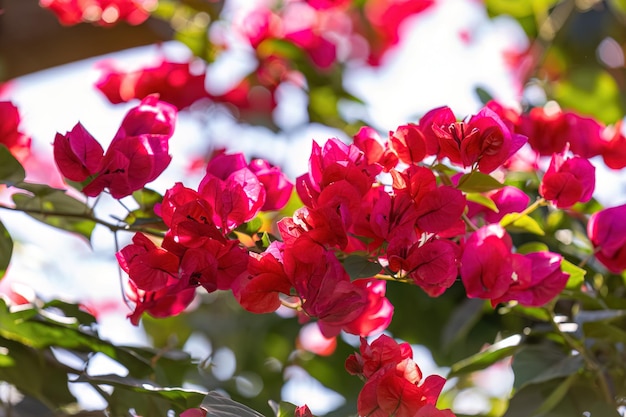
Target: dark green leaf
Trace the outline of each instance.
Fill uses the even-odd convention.
[[[90,313],[86,311],[78,304],[71,303],[60,300],[53,300],[44,304],[42,308],[44,310],[52,308],[60,310],[67,318],[76,318],[76,325],[91,326],[96,324],[96,318]]]
[[[25,170],[16,158],[10,152],[6,145],[0,143],[0,184],[4,184],[11,186],[23,181],[25,177]]]
[[[372,277],[381,272],[382,267],[379,263],[370,261],[367,257],[355,255],[350,255],[345,258],[343,264],[344,268],[349,275],[352,280],[360,278],[368,278]]]
[[[568,377],[581,371],[584,367],[584,359],[579,355],[571,355],[573,356],[568,356],[548,367],[542,372],[524,383],[522,387],[527,385],[540,383],[554,379]],[[515,360],[517,360],[516,356]]]
[[[12,256],[13,248],[13,241],[8,231],[5,227],[1,221],[0,223],[0,279],[4,276],[9,265]]]
[[[622,310],[580,310],[575,314],[574,318],[575,322],[580,323],[594,322],[605,321],[609,321],[626,316],[626,311]]]
[[[465,338],[473,326],[480,320],[485,302],[484,300],[467,298],[455,309],[443,330],[442,337],[442,347],[447,350],[456,342]]]
[[[207,417],[264,417],[263,415],[248,407],[224,396],[216,392],[212,391],[207,394],[202,402],[201,408],[207,411]]]
[[[34,349],[17,342],[0,337],[0,344],[7,352],[10,361],[3,361],[0,367],[0,380],[8,382],[14,385],[23,393],[31,396],[45,404],[48,408],[53,409],[73,403],[75,399],[68,389],[67,369],[57,361],[55,357],[49,349]]]
[[[542,416],[554,409],[563,399],[567,395],[570,388],[572,384],[578,377],[577,373],[573,373],[562,381],[558,386],[540,405],[535,412],[536,415]]]
[[[204,392],[179,388],[166,388],[155,386],[153,382],[149,380],[132,378],[127,376],[121,376],[113,374],[92,376],[81,374],[77,379],[71,382],[87,382],[93,384],[101,384],[108,385],[137,393],[144,394],[162,399],[175,406],[179,411],[189,408],[197,407],[206,395]]]
[[[482,104],[485,105],[490,101],[493,100],[493,96],[484,88],[480,86],[475,87],[475,92]]]
[[[41,196],[18,193],[13,195],[13,200],[17,208],[24,211],[32,217],[54,227],[79,234],[85,237],[89,240],[96,223],[91,218],[91,209],[84,203],[66,194],[61,190],[54,190]]]
[[[456,188],[467,193],[479,193],[486,192],[502,188],[504,185],[491,176],[477,171],[462,175]]]
[[[34,306],[13,312],[10,312],[4,300],[0,299],[0,336],[10,340],[14,340],[32,348],[39,349],[50,347],[57,347],[86,352],[100,352],[110,357],[126,367],[132,374],[144,376],[150,374],[153,370],[150,361],[142,358],[131,348],[126,348],[122,346],[116,346],[93,335],[76,328],[71,324],[67,324],[65,319],[61,322],[55,322],[54,317],[46,316],[45,321]]]
[[[458,362],[452,365],[448,378],[485,369],[499,361],[512,355],[519,349],[518,345],[511,346],[509,345],[502,346],[496,343],[485,350]]]
[[[552,345],[544,344],[542,345],[535,345],[525,346],[515,355],[512,366],[515,377],[514,388],[518,390],[525,385],[531,384],[533,380],[544,380],[548,379],[540,376],[554,364],[558,364],[569,357],[560,349]],[[547,376],[551,375],[548,372]]]

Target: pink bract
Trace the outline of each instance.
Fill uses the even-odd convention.
[[[125,71],[116,68],[115,64],[108,61],[103,62],[98,65],[102,73],[95,86],[100,90],[111,103],[116,104],[126,102],[136,98],[141,99],[155,93],[159,94],[161,100],[176,106],[180,110],[188,107],[200,99],[210,97],[205,88],[205,68],[192,72],[192,62],[171,62],[163,59],[159,64],[133,71]]]
[[[540,185],[539,190],[540,195],[546,199],[554,203],[558,208],[567,208],[579,202],[586,202],[590,200],[593,194],[595,187],[595,168],[587,159],[579,157],[565,158],[564,154],[553,154],[550,165],[543,178]]]
[[[596,258],[613,273],[620,273],[626,269],[626,222],[623,221],[626,217],[626,204],[618,206],[604,209],[592,214],[587,225],[587,233],[596,250]]]
[[[173,133],[177,110],[172,106],[158,100],[158,96],[148,96],[136,107],[129,111],[104,155],[101,145],[78,123],[71,132],[64,135],[57,134],[54,141],[54,155],[56,164],[63,175],[70,180],[81,182],[86,181],[82,192],[88,196],[95,197],[107,188],[115,199],[123,198],[142,188],[148,183],[154,180],[164,171],[171,161],[168,142]]]

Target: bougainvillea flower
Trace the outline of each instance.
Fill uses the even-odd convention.
[[[157,0],[41,0],[39,5],[52,11],[63,25],[74,25],[83,22],[89,22],[99,26],[110,26],[114,25],[120,21],[124,21],[132,25],[137,25],[142,23],[150,16],[150,12],[156,7]]]
[[[116,104],[126,102],[136,98],[141,99],[155,93],[159,94],[161,100],[176,106],[180,110],[188,107],[200,99],[210,97],[205,87],[205,71],[203,67],[198,71],[193,71],[192,62],[171,62],[164,59],[158,65],[133,71],[126,71],[116,68],[114,64],[108,61],[97,64],[102,73],[95,86],[102,92],[111,103]]]
[[[155,179],[164,171],[171,161],[168,142],[173,133],[177,111],[174,107],[164,102],[159,101],[157,95],[144,98],[139,105],[128,112],[106,152],[102,156],[102,148],[88,132],[79,124],[70,132],[65,135],[56,134],[54,145],[54,153],[55,161],[61,172],[65,177],[75,181],[89,181],[82,190],[85,195],[94,197],[100,194],[104,189],[108,189],[112,196],[117,199],[126,197]]]
[[[412,417],[416,415],[427,416],[432,414],[417,413],[424,408],[427,412],[431,412],[445,383],[445,379],[437,375],[431,375],[424,379],[420,369],[412,359],[412,348],[405,342],[399,344],[388,336],[382,335],[369,345],[365,339],[361,339],[360,352],[350,355],[346,361],[345,366],[347,371],[352,374],[362,376],[366,382],[357,399],[358,414],[363,416],[386,417],[391,416]],[[454,416],[444,412],[441,416]]]
[[[370,279],[360,279],[353,281],[354,285],[364,288],[368,294],[368,305],[364,312],[355,320],[342,327],[348,333],[362,336],[366,336],[384,331],[390,324],[393,316],[394,308],[390,301],[385,297],[386,287],[386,282],[382,280]]]
[[[434,0],[415,0],[411,1],[397,0],[372,0],[365,3],[364,13],[368,23],[373,31],[374,35],[369,37],[371,50],[368,60],[368,64],[376,66],[380,64],[382,58],[387,51],[398,43],[400,39],[400,28],[402,23],[408,18],[425,10],[434,4]]]
[[[241,224],[253,219],[265,204],[265,188],[256,176],[247,166],[230,172],[226,178],[216,176],[212,174],[212,166],[221,164],[226,156],[218,156],[207,165],[207,172],[198,187],[198,191],[214,210],[213,220],[222,230],[231,231]]]
[[[15,157],[22,160],[30,153],[31,142],[31,138],[26,135],[19,130],[19,127],[21,119],[18,108],[11,102],[7,101],[0,101],[0,144],[4,144]]]
[[[525,306],[534,307],[543,306],[559,294],[564,289],[570,275],[561,271],[562,256],[551,252],[546,251],[525,254],[524,258],[531,261],[531,269],[530,280],[525,282],[521,279],[514,280],[505,294],[501,297],[496,299],[492,299],[492,305],[503,302],[514,300]]]
[[[539,187],[539,192],[541,196],[550,201],[560,208],[567,208],[579,202],[586,202],[590,200],[593,194],[595,187],[595,168],[587,159],[579,157],[565,158],[564,154],[553,154],[550,165],[543,178]]]
[[[302,306],[303,311],[310,317],[317,318],[322,332],[326,337],[335,336],[341,331],[342,327],[357,319],[366,310],[369,303],[367,291],[361,287],[354,285],[341,264],[332,251],[324,251],[322,256],[315,259],[310,262],[305,262],[298,258],[293,249],[287,248],[283,256],[285,271],[297,293],[303,301]]]
[[[351,354],[347,359],[345,365],[347,371],[353,375],[361,375],[365,378],[371,378],[377,371],[390,365],[394,366],[399,363],[414,356],[411,346],[406,342],[398,343],[394,339],[387,335],[383,334],[369,344],[365,338],[361,337],[359,353]]]
[[[255,159],[250,162],[248,167],[257,177],[265,189],[266,199],[260,211],[280,210],[286,205],[290,198],[294,187],[293,183],[289,181],[288,177],[276,166],[272,166],[269,162],[262,159]]]
[[[603,138],[606,140],[603,148],[602,157],[607,167],[617,170],[626,167],[626,137],[623,130],[624,128],[622,121],[620,120],[615,125],[607,127],[603,132]]]
[[[497,223],[483,227],[471,234],[465,245],[461,260],[460,273],[468,298],[497,299],[503,296],[514,281],[520,280],[524,282],[530,282],[531,266],[530,261],[519,254],[512,253],[512,243],[511,238],[505,230]]]
[[[412,417],[422,408],[427,405],[434,406],[446,380],[439,375],[430,375],[422,381],[420,370],[412,360],[407,359],[394,367],[388,367],[380,371],[372,378],[367,381],[357,399],[357,410],[360,416],[387,417],[391,415],[399,417]]]
[[[428,294],[432,297],[436,297],[440,295],[455,282],[458,275],[458,271],[460,252],[459,247],[450,240],[436,239],[422,244],[418,243],[413,244],[408,250],[404,258],[394,254],[391,250],[392,244],[388,252],[389,266],[393,271],[402,271],[412,279],[415,284],[419,286]]]
[[[362,126],[359,130],[353,137],[353,142],[364,154],[368,164],[373,164],[377,163],[383,166],[383,172],[388,172],[396,166],[399,160],[397,155],[389,147],[389,140],[385,144],[376,130],[368,126]]]
[[[439,155],[440,149],[439,139],[435,129],[441,127],[450,126],[457,122],[456,117],[450,108],[446,106],[442,106],[429,111],[420,118],[419,122],[419,126],[424,136],[426,147],[426,151],[427,155]]]
[[[294,417],[313,417],[312,413],[307,405],[303,405],[305,406],[297,406],[294,413]]]
[[[206,417],[207,413],[207,411],[201,408],[192,408],[184,411],[180,414],[180,417]]]
[[[442,232],[455,226],[466,208],[466,199],[462,192],[451,186],[440,186],[424,194],[423,198],[416,202],[417,208],[417,218],[416,225],[422,230],[428,232],[437,233]]]
[[[335,138],[331,138],[321,147],[313,141],[311,155],[309,161],[309,172],[296,179],[296,189],[303,203],[309,207],[314,207],[321,191],[326,187],[336,181],[345,180],[357,191],[360,196],[364,196],[369,190],[382,169],[379,164],[367,164],[363,152],[354,145],[347,145]]]
[[[64,177],[73,181],[82,182],[92,175],[96,174],[100,168],[104,152],[103,148],[89,132],[79,122],[72,130],[64,135],[57,133],[53,143],[53,147],[54,158],[59,170]]]
[[[597,259],[608,269],[612,272],[618,274],[626,269],[626,222],[623,221],[626,217],[626,204],[618,206],[604,209],[592,214],[587,225],[587,233],[596,250],[595,253]]]
[[[180,259],[175,255],[157,246],[147,237],[140,233],[136,233],[133,238],[133,243],[125,247],[116,254],[116,256],[121,268],[129,275],[137,288],[141,290],[150,291],[154,291],[162,289],[169,283],[171,278],[178,276],[179,265]]]
[[[232,286],[233,293],[242,307],[249,311],[256,313],[270,313],[275,311],[279,308],[281,304],[279,296],[281,293],[289,296],[292,284],[285,272],[281,261],[282,257],[280,254],[283,246],[282,242],[274,241],[266,250],[263,254],[258,255],[251,253],[247,269],[248,274],[241,276]]]
[[[527,137],[510,131],[508,126],[503,122],[497,114],[488,107],[484,107],[480,112],[471,117],[467,125],[467,130],[471,132],[478,131],[479,135],[473,135],[470,133],[469,137],[461,143],[461,156],[465,167],[470,166],[475,163],[477,163],[479,171],[489,173],[500,167],[505,162],[527,142]]]
[[[552,106],[532,108],[527,114],[522,115],[519,131],[529,138],[529,145],[543,157],[562,152],[568,143],[572,152],[582,157],[587,158],[602,154],[603,148],[602,132],[603,126],[593,119],[580,116],[571,112],[563,112],[551,102]]]
[[[384,243],[382,242],[414,235],[415,231],[414,225],[417,218],[417,212],[412,200],[405,194],[389,193],[382,187],[373,187],[370,191],[362,200],[362,207],[360,213],[352,226],[352,230],[355,235],[369,238],[374,240],[370,243],[371,248],[378,248]]]
[[[398,127],[394,132],[390,132],[389,137],[389,142],[391,147],[396,153],[400,161],[407,164],[415,164],[421,162],[427,154],[426,141],[422,132],[417,125],[406,124]]]
[[[306,52],[314,65],[323,70],[330,68],[336,59],[336,45],[332,42],[324,37],[322,32],[313,28],[304,28],[299,30],[291,32],[285,34],[284,38],[288,40]]]
[[[128,298],[135,303],[135,308],[128,316],[133,325],[138,325],[142,315],[145,311],[153,317],[164,318],[174,316],[180,314],[190,305],[194,298],[196,288],[185,285],[182,281],[175,282],[157,291],[146,291],[140,290],[134,285],[133,281],[129,281],[125,291]]]
[[[225,243],[211,239],[206,241],[202,247],[194,248],[186,250],[180,262],[179,275],[180,279],[188,283],[193,286],[200,285],[208,292],[212,292],[218,290],[229,290],[240,275],[246,273],[249,258],[247,252],[239,246],[239,242],[235,240],[229,240]]]

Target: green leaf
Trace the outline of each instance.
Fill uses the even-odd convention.
[[[566,284],[566,288],[571,289],[576,289],[580,287],[584,281],[584,278],[586,274],[586,270],[579,267],[564,259],[563,259],[561,263],[561,270],[566,273],[570,275]]]
[[[68,195],[63,190],[53,189],[47,191],[42,195],[30,195],[22,193],[17,193],[12,196],[14,202],[17,208],[24,211],[32,217],[42,222],[57,228],[82,235],[89,240],[96,223],[92,219],[91,209],[86,204]]]
[[[577,323],[583,323],[605,321],[609,321],[626,316],[626,311],[622,310],[616,310],[580,310],[575,314],[574,318]]]
[[[143,211],[153,211],[154,206],[162,201],[163,197],[157,192],[153,190],[147,188],[143,188],[133,192],[132,196],[139,206]]]
[[[550,367],[563,361],[569,357],[562,350],[554,346],[546,344],[540,345],[531,345],[525,346],[516,353],[512,366],[515,377],[514,384],[514,389],[518,390],[525,386],[530,384],[548,380],[551,373],[547,371]],[[546,371],[546,375],[542,376]]]
[[[535,415],[542,416],[554,409],[563,399],[567,394],[574,381],[578,378],[578,374],[573,373],[562,382],[558,386],[545,400],[537,409],[535,412]]]
[[[497,343],[490,346],[485,350],[460,361],[452,365],[448,378],[485,369],[499,361],[512,355],[520,348],[518,345],[502,345],[501,343]]]
[[[444,350],[448,350],[457,341],[465,339],[471,329],[480,319],[483,315],[483,308],[486,301],[479,299],[468,299],[462,301],[460,305],[454,310],[444,328],[442,334],[442,346]]]
[[[579,355],[571,355],[573,356],[568,356],[548,367],[542,372],[529,380],[525,381],[521,387],[532,384],[537,384],[554,379],[568,377],[581,371],[584,367],[584,359]],[[517,355],[515,360],[518,360]]]
[[[224,396],[216,392],[212,391],[207,394],[202,402],[201,407],[202,408],[207,411],[207,417],[265,417],[265,416],[246,406]]]
[[[54,316],[46,315],[40,315],[38,309],[34,306],[11,312],[4,300],[0,299],[0,336],[23,344],[36,349],[42,349],[50,347],[56,347],[85,352],[100,352],[110,357],[126,367],[132,375],[147,375],[153,372],[150,361],[139,356],[133,349],[114,345],[76,327],[74,323],[67,324],[67,318],[56,322]]]
[[[486,105],[489,101],[493,100],[493,95],[488,92],[486,88],[479,86],[477,86],[474,91],[483,105]]]
[[[67,368],[58,362],[50,349],[34,349],[17,342],[0,337],[0,346],[8,352],[5,358],[10,359],[0,361],[0,380],[10,383],[17,387],[19,391],[40,401],[49,409],[53,409],[68,405],[76,401],[68,388]]]
[[[0,184],[4,184],[11,186],[23,181],[25,177],[25,170],[16,158],[10,152],[6,145],[0,143]]]
[[[370,261],[367,257],[352,254],[343,259],[343,264],[344,268],[347,272],[352,280],[360,278],[370,278],[381,272],[382,268],[379,263]]]
[[[486,192],[502,188],[504,185],[491,176],[477,171],[462,175],[456,188],[467,193],[479,193]]]
[[[8,231],[5,227],[1,221],[0,224],[0,279],[5,275],[11,259],[13,250],[13,241]]]
[[[275,413],[275,417],[293,417],[296,409],[296,405],[288,402],[282,401],[279,404],[274,401],[269,401],[270,406]]]
[[[542,236],[545,235],[545,232],[537,222],[537,221],[527,215],[520,216],[520,213],[509,213],[504,216],[500,221],[501,226],[513,231],[526,232]]]
[[[199,391],[180,388],[160,387],[154,385],[154,382],[146,379],[139,379],[112,374],[93,376],[82,374],[72,382],[86,382],[95,385],[108,385],[120,389],[166,401],[172,408],[179,412],[189,408],[197,407],[206,395],[206,393]]]
[[[497,213],[499,211],[494,201],[482,194],[478,193],[466,193],[466,199],[473,202],[484,206],[492,210]]]
[[[263,220],[258,216],[250,221],[242,224],[236,228],[236,231],[243,233],[249,236],[253,236],[257,234],[263,225]]]
[[[541,252],[550,250],[549,249],[549,248],[545,243],[541,242],[527,242],[517,247],[516,253],[525,254],[536,252]]]
[[[625,110],[620,89],[615,79],[606,71],[596,66],[570,67],[567,72],[562,74],[563,76],[554,86],[554,97],[564,109],[573,109],[582,114],[590,115],[607,124],[615,123],[623,117]]]

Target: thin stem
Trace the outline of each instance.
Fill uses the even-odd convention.
[[[583,358],[590,370],[595,373],[601,390],[605,398],[605,401],[609,404],[615,405],[615,401],[609,387],[609,384],[601,366],[595,359],[591,353],[587,350],[583,343],[575,339],[568,334],[562,331],[555,319],[556,319],[554,312],[552,308],[545,308],[546,312],[550,315],[552,325],[558,335],[562,337],[565,342],[574,350],[580,354]]]
[[[92,221],[106,227],[113,232],[121,231],[136,232],[143,232],[143,233],[158,237],[163,237],[165,233],[158,231],[151,230],[139,226],[135,226],[126,224],[121,226],[106,221],[93,216],[89,213],[82,214],[78,213],[58,212],[41,209],[29,209],[12,207],[0,204],[0,209],[4,209],[33,215],[50,216],[81,219]]]
[[[547,205],[547,201],[542,197],[537,199],[534,203],[527,207],[526,209],[514,216],[512,216],[505,222],[501,222],[501,227],[505,228],[525,216],[530,214],[540,207]]]

